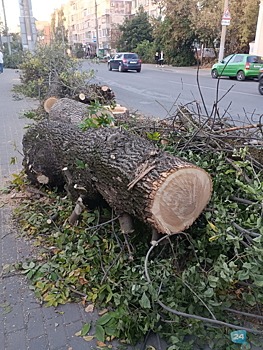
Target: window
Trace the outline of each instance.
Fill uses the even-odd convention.
[[[247,62],[250,63],[258,63],[262,64],[263,62],[262,58],[259,56],[248,56],[247,58]]]
[[[221,62],[225,64],[233,63],[234,59],[235,59],[236,55],[231,55],[229,57],[228,55],[225,59],[224,57],[224,60]]]
[[[236,55],[233,60],[232,59],[230,63],[239,63],[243,62],[244,56],[242,55]]]
[[[131,54],[124,54],[124,58],[131,59],[138,59],[138,55],[133,53],[129,53]]]

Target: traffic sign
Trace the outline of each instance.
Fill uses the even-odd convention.
[[[225,26],[230,25],[231,16],[228,7],[224,12],[221,23],[222,26]]]

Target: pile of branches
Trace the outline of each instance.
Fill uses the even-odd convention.
[[[97,102],[101,104],[102,105],[110,105],[115,104],[115,95],[111,88],[105,85],[94,84],[90,84],[86,86],[81,88],[79,88],[77,92],[76,90],[75,96],[74,96],[76,100],[86,104],[90,104],[93,102]]]
[[[204,212],[188,230],[168,237],[168,244],[162,245],[163,238],[150,248],[141,227],[137,228],[130,239],[132,245],[136,246],[133,263],[129,261],[125,245],[119,236],[120,230],[114,215],[103,223],[98,212],[88,213],[83,211],[84,225],[77,228],[63,227],[65,220],[53,222],[54,202],[52,197],[52,209],[46,205],[38,209],[42,218],[38,223],[25,223],[26,210],[21,210],[19,214],[25,229],[34,232],[49,232],[46,243],[41,242],[40,246],[51,245],[45,264],[49,264],[49,274],[36,264],[28,273],[40,298],[52,305],[72,299],[72,291],[84,297],[86,302],[93,302],[100,307],[108,307],[107,321],[103,325],[105,336],[109,335],[107,322],[111,325],[111,335],[124,338],[129,342],[136,341],[151,330],[167,337],[172,349],[192,349],[191,344],[187,348],[184,342],[186,336],[196,334],[202,339],[197,342],[201,346],[209,342],[210,347],[219,350],[232,349],[229,338],[229,328],[246,329],[250,332],[250,342],[257,333],[262,333],[263,275],[263,135],[262,115],[256,124],[242,124],[230,118],[227,113],[220,118],[216,103],[211,114],[202,113],[199,105],[192,103],[185,105],[178,105],[175,113],[162,120],[155,120],[137,115],[115,117],[114,126],[127,128],[134,133],[151,140],[161,148],[196,164],[212,175],[214,192],[211,201]],[[210,323],[225,327],[223,328],[209,328]],[[83,265],[82,261],[88,262],[88,267]],[[61,202],[56,206],[62,208]]]
[[[248,151],[247,159],[251,160],[258,169],[263,169],[263,115],[259,116],[259,123],[241,123],[240,120],[235,120],[225,116],[220,118],[218,114],[213,116],[208,116],[200,113],[200,106],[192,103],[185,105],[178,105],[175,113],[164,119],[158,120],[139,115],[134,115],[133,118],[120,118],[119,125],[123,123],[127,124],[129,128],[138,134],[145,137],[155,133],[155,140],[160,141],[161,145],[167,145],[175,147],[175,151],[181,152],[185,150],[190,150],[194,152],[203,152],[204,150],[215,153],[225,152],[231,158],[234,151],[245,147]]]

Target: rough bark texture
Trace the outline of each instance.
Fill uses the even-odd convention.
[[[77,101],[67,98],[61,98],[50,108],[49,115],[50,120],[54,120],[71,123],[78,124],[85,118],[89,117],[89,112],[88,107],[87,105]]]
[[[107,114],[107,115],[117,119],[121,119],[124,117],[128,117],[129,111],[124,107],[118,105],[114,108],[107,106],[103,106],[94,114],[90,114],[89,105],[67,98],[61,98],[56,101],[48,99],[46,105],[49,105],[49,100],[51,101],[50,106],[51,106],[48,111],[46,110],[49,114],[49,119],[64,122],[76,124],[80,124],[82,120],[89,117],[93,118],[97,118],[103,114]]]
[[[202,169],[160,150],[151,142],[120,129],[114,128],[108,128],[90,129],[84,133],[76,125],[51,121],[45,121],[29,129],[23,138],[24,166],[30,180],[36,183],[45,178],[51,186],[61,186],[65,184],[75,200],[81,193],[85,200],[95,200],[102,197],[118,214],[127,213],[144,221],[161,233],[169,233],[182,231],[191,225],[203,210],[210,198],[212,187],[210,176]]]

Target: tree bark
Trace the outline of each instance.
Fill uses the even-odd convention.
[[[23,139],[24,161],[25,170],[30,180],[35,183],[40,183],[44,179],[49,185],[60,187],[66,185],[73,198],[77,199],[81,193],[84,203],[103,199],[120,215],[127,213],[144,221],[159,232],[168,234],[182,231],[190,226],[205,208],[211,196],[212,184],[210,176],[202,169],[160,150],[151,142],[119,128],[108,128],[90,129],[83,133],[76,125],[51,121],[45,121],[31,127],[26,133]]]
[[[79,124],[84,118],[88,118],[89,114],[88,105],[82,103],[68,98],[62,98],[57,100],[52,106],[49,111],[49,119],[54,120],[76,124]]]

